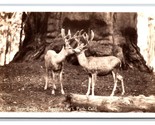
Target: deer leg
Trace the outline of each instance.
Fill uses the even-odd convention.
[[[93,75],[89,74],[89,78],[88,81],[89,79],[88,84],[88,89],[86,95],[88,96],[90,93],[90,89],[92,81],[92,76]]]
[[[125,92],[124,85],[123,77],[120,75],[118,75],[118,78],[121,82],[122,87],[122,91],[121,95],[124,95]]]
[[[122,78],[121,81],[122,87],[122,91],[121,95],[124,95],[125,91],[124,86],[124,82]]]
[[[96,79],[96,74],[93,74],[92,77],[92,96],[94,96],[94,91]]]
[[[44,90],[46,90],[48,85],[49,72],[49,71],[46,67],[46,71],[45,82]]]
[[[55,95],[55,91],[56,87],[55,85],[56,79],[55,78],[55,74],[52,70],[53,83],[52,81],[53,86],[52,90],[52,94]]]
[[[112,92],[110,96],[113,96],[117,86],[117,82],[116,73],[112,71],[112,75],[114,80],[114,86]]]
[[[65,93],[63,89],[62,78],[62,72],[63,74],[62,70],[59,75],[60,79],[59,77],[61,88],[61,92],[64,96]]]
[[[53,71],[52,73],[53,83],[53,88],[56,89],[56,84],[55,86],[56,79],[56,75]]]

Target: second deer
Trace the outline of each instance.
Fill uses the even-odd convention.
[[[88,89],[86,95],[88,96],[90,93],[90,87],[92,87],[92,94],[94,97],[94,90],[97,77],[98,72],[99,73],[103,73],[101,74],[106,75],[110,73],[112,74],[114,81],[114,86],[111,95],[112,96],[114,95],[117,85],[118,80],[122,81],[121,82],[122,88],[122,93],[120,94],[124,95],[125,92],[124,87],[123,77],[121,76],[119,72],[121,67],[121,60],[118,58],[114,56],[110,56],[96,57],[86,57],[85,52],[86,48],[87,50],[87,45],[93,40],[94,36],[94,33],[91,29],[91,36],[89,41],[89,37],[86,32],[85,34],[84,32],[81,36],[76,36],[75,39],[78,44],[78,45],[74,50],[74,51],[76,54],[80,65],[85,69],[89,76]],[[82,43],[82,40],[85,40],[86,42],[86,44]]]

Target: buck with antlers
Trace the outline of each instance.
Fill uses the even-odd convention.
[[[59,77],[59,80],[61,87],[61,93],[64,94],[65,94],[64,90],[63,89],[62,79],[63,65],[64,61],[68,55],[72,54],[74,53],[72,47],[70,45],[70,40],[72,39],[71,36],[70,30],[68,30],[68,34],[66,36],[65,34],[65,30],[63,29],[61,29],[61,34],[65,44],[64,45],[59,53],[57,53],[53,50],[48,50],[44,57],[45,61],[46,75],[46,79],[45,77],[46,82],[45,83],[44,90],[46,90],[48,85],[48,80],[50,75],[50,71],[52,73],[53,83],[52,94],[55,94],[55,91],[56,87],[55,82],[58,81],[57,79],[56,81],[56,75],[60,76]]]
[[[94,33],[91,29],[91,36],[89,41],[89,37],[86,32],[81,35],[76,36],[75,39],[78,44],[78,46],[74,49],[73,49],[77,56],[79,63],[87,72],[89,76],[88,89],[86,95],[88,96],[90,93],[90,88],[92,85],[92,94],[94,97],[94,88],[98,73],[102,73],[104,75],[108,75],[106,74],[112,73],[112,74],[114,81],[114,86],[111,95],[112,96],[114,95],[117,85],[118,80],[122,81],[121,82],[122,88],[122,93],[120,94],[124,95],[125,92],[124,87],[123,78],[120,74],[119,71],[121,67],[121,60],[118,58],[114,56],[110,56],[96,57],[86,57],[85,54],[85,50],[87,49],[87,45],[93,40],[94,36]],[[82,43],[82,40],[85,40],[86,42],[86,44]]]

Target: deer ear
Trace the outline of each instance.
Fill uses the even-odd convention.
[[[62,28],[61,30],[61,34],[64,39],[65,36],[65,29]]]
[[[91,32],[91,36],[90,40],[91,42],[94,38],[94,33],[92,29]]]

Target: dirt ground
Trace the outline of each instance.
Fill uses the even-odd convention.
[[[45,70],[43,62],[35,62],[30,63],[27,62],[23,63],[14,63],[4,66],[0,66],[0,111],[7,112],[69,112],[70,110],[67,105],[64,101],[67,94],[71,93],[80,94],[85,94],[87,91],[87,87],[88,77],[84,70],[79,66],[72,65],[65,62],[65,67],[63,76],[64,90],[66,95],[61,95],[60,90],[60,86],[61,85],[57,84],[56,96],[51,94],[51,86],[49,83],[48,89],[44,91],[45,77]],[[126,92],[124,96],[135,96],[142,95],[146,96],[155,95],[155,75],[150,74],[134,70],[128,69],[130,70],[123,70],[122,73],[124,78],[125,88]],[[108,96],[111,94],[113,87],[113,80],[111,74],[106,76],[99,76],[95,88],[95,94],[101,96]],[[115,96],[120,96],[122,91],[119,83],[117,89]]]

